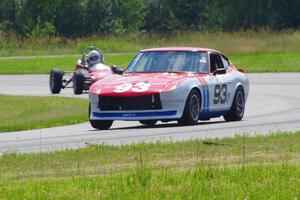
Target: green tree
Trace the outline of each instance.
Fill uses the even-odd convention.
[[[58,0],[42,0],[44,1],[36,0],[15,0],[17,7],[15,11],[15,17],[16,19],[14,23],[16,28],[15,29],[16,32],[22,35],[31,36],[34,32],[36,37],[38,32],[42,33],[46,33],[44,32],[51,29],[48,27],[52,27],[51,30],[51,34],[56,31],[52,24],[55,18],[55,10],[56,8],[59,4]],[[44,31],[39,31],[39,30],[43,30]]]
[[[16,29],[15,25],[16,23],[16,19],[17,5],[15,1],[11,0],[1,0],[0,3],[0,31],[6,32],[10,32],[15,30]]]
[[[114,20],[114,22],[118,22],[115,24],[121,23],[120,25],[123,27],[114,27],[116,31],[119,28],[123,28],[123,32],[136,32],[140,30],[144,23],[145,11],[145,5],[143,0],[113,0],[112,8],[112,12]]]
[[[111,0],[88,0],[86,8],[86,33],[89,34],[93,34],[98,33],[96,34],[108,33],[112,31],[112,22],[113,18],[112,13],[112,5]]]
[[[203,17],[203,14],[207,8],[207,5],[209,1],[205,0],[175,0],[171,5],[173,6],[172,10],[173,10],[175,14],[177,19],[179,20],[180,28],[180,29],[184,30],[186,29],[191,30],[199,30],[205,23],[205,21]]]
[[[221,30],[232,31],[251,28],[258,29],[265,27],[271,28],[274,30],[279,30],[291,28],[299,28],[300,24],[300,0],[216,0],[212,1],[208,0],[0,0],[0,31],[9,33],[14,32],[22,36],[28,36],[41,37],[55,34],[68,37],[78,37],[96,34],[111,34],[134,33],[143,30],[150,32],[167,33],[180,31],[209,30]]]
[[[56,7],[55,12],[55,16],[54,25],[59,34],[63,36],[74,37],[78,37],[83,36],[85,35],[87,31],[86,32],[87,27],[85,25],[84,15],[85,13],[86,1],[76,0],[59,0],[59,6]]]
[[[145,21],[144,28],[148,31],[153,32],[151,31],[166,32],[173,32],[177,30],[180,26],[180,22],[176,16],[172,4],[175,3],[171,0],[148,0],[146,6]]]

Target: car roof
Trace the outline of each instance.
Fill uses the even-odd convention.
[[[191,47],[164,47],[160,48],[155,48],[145,49],[140,52],[144,52],[161,51],[189,51],[193,52],[197,51],[204,52],[216,52],[221,53],[217,51],[216,50],[207,48]]]

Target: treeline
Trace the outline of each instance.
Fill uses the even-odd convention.
[[[233,31],[243,29],[254,29],[267,28],[278,30],[289,28],[298,28],[300,25],[300,0],[194,0],[0,0],[0,31],[7,33],[14,33],[18,35],[31,37],[36,36],[55,35],[71,37],[78,37],[90,35],[102,35],[145,32],[152,32],[165,33],[185,31],[219,30],[228,31]]]

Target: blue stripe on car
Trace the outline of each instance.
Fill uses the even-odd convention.
[[[207,86],[206,88],[207,93],[206,97],[207,95],[207,100],[206,111],[209,112],[209,102],[210,104],[209,99],[209,90]]]
[[[204,90],[204,110],[202,111],[206,112],[207,106],[207,91],[205,87]]]
[[[200,113],[200,121],[203,117],[203,119],[210,118],[218,117],[224,115],[228,114],[229,111],[210,111],[212,112]]]
[[[173,111],[169,111],[153,112],[140,112],[122,113],[101,113],[93,112],[93,116],[96,117],[100,118],[113,117],[129,118],[140,117],[154,117],[159,116],[157,117],[164,116],[172,116],[177,114],[177,111],[175,110],[171,110]]]
[[[203,95],[204,99],[203,108],[204,106],[203,111],[204,112],[208,112],[209,110],[209,91],[207,87],[204,87],[203,90]]]
[[[205,112],[205,107],[206,101],[205,103],[206,99],[206,96],[204,88],[203,91],[203,112]]]

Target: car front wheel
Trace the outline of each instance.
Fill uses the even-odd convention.
[[[90,120],[90,123],[93,128],[100,130],[106,130],[110,128],[112,126],[113,122],[112,120]]]
[[[194,89],[190,92],[190,93],[187,100],[182,118],[178,120],[178,123],[181,125],[194,125],[198,124],[199,117],[200,113],[201,106],[200,95],[198,91]]]
[[[112,126],[113,122],[112,120],[90,120],[92,119],[89,120],[92,127],[99,130],[106,130],[110,128]],[[90,118],[91,112],[91,104],[89,104],[88,115],[89,119]]]
[[[84,87],[84,83],[85,77],[83,72],[79,71],[77,71],[73,76],[73,88],[74,94],[79,95],[77,94],[82,94],[83,92]]]

